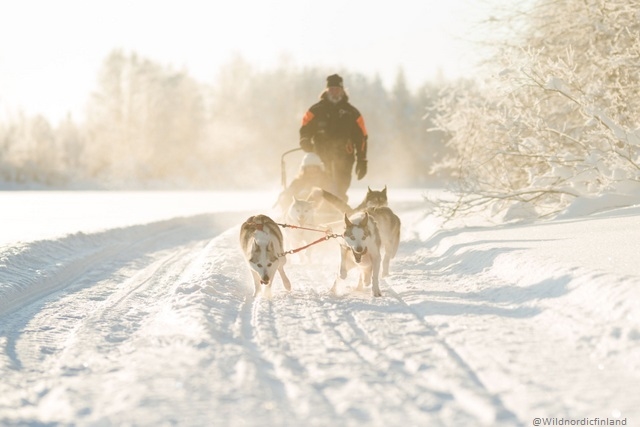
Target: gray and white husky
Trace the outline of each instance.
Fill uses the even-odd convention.
[[[286,290],[291,291],[291,283],[284,270],[286,259],[283,249],[283,236],[279,227],[270,217],[260,214],[248,218],[242,225],[240,231],[240,245],[246,260],[249,265],[254,281],[255,290],[253,296],[257,296],[264,285],[267,298],[271,295],[271,286],[277,270],[279,273]]]
[[[345,228],[343,236],[343,242],[340,246],[341,254],[341,259],[339,273],[330,291],[335,293],[339,281],[346,279],[348,272],[354,268],[358,268],[360,272],[357,290],[362,290],[363,286],[372,285],[372,296],[381,296],[379,285],[379,277],[381,261],[381,238],[375,221],[366,211],[355,213],[350,217],[344,214]]]
[[[291,203],[288,208],[285,217],[287,222],[299,226],[305,226],[309,227],[315,225],[315,208],[313,202],[306,200],[297,198],[294,196]]]
[[[387,187],[386,186],[381,190],[373,190],[369,187],[367,187],[367,192],[364,199],[357,207],[353,208],[350,206],[342,199],[327,190],[322,190],[320,196],[330,203],[334,208],[350,215],[355,212],[362,211],[368,208],[379,207],[388,207]]]
[[[315,227],[315,214],[316,210],[313,202],[308,200],[301,199],[294,196],[291,203],[288,208],[285,217],[288,224],[300,227]],[[291,228],[286,231],[288,244],[294,247],[301,247],[312,242],[316,236],[312,231],[301,229]],[[309,252],[311,248],[298,253],[300,260],[310,260]]]
[[[384,254],[382,261],[382,269],[381,276],[385,277],[389,275],[390,261],[396,256],[400,241],[401,222],[399,217],[388,207],[384,206],[380,207],[370,207],[365,210],[376,222],[381,238],[381,244]]]
[[[381,276],[385,277],[389,275],[389,267],[391,259],[393,259],[397,253],[400,241],[401,222],[399,217],[388,207],[387,190],[386,185],[383,190],[372,190],[368,187],[366,196],[359,206],[352,208],[344,201],[326,190],[322,190],[322,197],[337,209],[348,215],[358,212],[367,212],[370,216],[374,218],[378,228],[381,240],[381,247],[384,253]]]

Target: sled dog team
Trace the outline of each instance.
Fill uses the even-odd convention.
[[[372,296],[381,296],[378,278],[388,276],[390,260],[396,255],[400,239],[400,219],[388,206],[386,187],[380,191],[374,191],[368,188],[364,201],[355,208],[351,208],[346,202],[329,192],[318,188],[305,200],[293,199],[285,217],[295,225],[310,226],[314,225],[314,211],[318,201],[326,201],[336,210],[344,214],[344,232],[340,237],[340,262],[339,273],[330,291],[335,292],[339,281],[346,279],[348,272],[355,268],[360,269],[357,290],[362,290],[364,286],[372,285]],[[278,224],[267,215],[259,214],[249,217],[242,225],[240,231],[240,246],[252,273],[255,289],[254,298],[263,288],[268,296],[277,271],[280,275],[285,289],[291,290],[291,283],[285,272],[286,254],[284,250],[284,237]],[[301,233],[297,239],[291,238],[292,243],[303,245],[309,243],[310,238]]]

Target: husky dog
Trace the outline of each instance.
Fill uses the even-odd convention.
[[[400,235],[401,223],[400,218],[388,207],[387,190],[386,185],[383,190],[377,191],[372,190],[368,187],[366,196],[357,208],[352,208],[340,198],[327,191],[323,190],[322,197],[336,208],[342,210],[345,214],[350,215],[357,212],[367,212],[375,221],[377,225],[381,239],[381,246],[384,251],[384,256],[382,266],[382,277],[388,276],[390,260],[394,258],[397,252],[400,240]]]
[[[369,187],[367,187],[367,192],[364,199],[355,209],[355,211],[363,210],[363,209],[375,207],[384,207],[388,206],[387,187],[385,186],[381,191],[374,190]]]
[[[248,218],[242,225],[240,231],[240,245],[251,270],[255,288],[253,296],[257,296],[261,290],[261,285],[266,285],[266,295],[271,296],[271,286],[277,270],[279,272],[285,289],[291,291],[291,283],[284,270],[286,259],[283,253],[283,236],[277,224],[269,217],[265,215],[256,215]]]
[[[377,207],[388,207],[387,188],[386,186],[381,190],[373,190],[369,187],[367,187],[367,192],[364,199],[356,208],[352,208],[342,199],[326,190],[322,190],[322,197],[337,209],[349,215],[355,212],[362,211],[368,208]]]
[[[290,204],[285,216],[286,222],[294,226],[309,227],[315,225],[315,208],[314,203],[308,200],[300,199],[294,196],[291,204]],[[311,231],[298,229],[287,230],[288,243],[295,247],[300,247],[313,241],[313,236]],[[305,258],[302,252],[300,252],[300,259]]]
[[[339,279],[345,280],[350,269],[359,267],[360,273],[357,290],[362,290],[363,286],[372,284],[372,295],[377,297],[381,295],[379,284],[379,276],[381,260],[381,238],[375,221],[366,211],[354,214],[350,217],[345,214],[344,219],[345,223],[344,244],[341,244],[341,260],[339,274],[330,291],[335,293]]]
[[[294,196],[292,199],[292,203],[290,204],[286,213],[286,220],[294,225],[303,226],[312,226],[315,222],[315,208],[313,202],[297,198]]]
[[[389,207],[383,206],[381,207],[370,207],[365,210],[376,222],[381,238],[381,246],[384,252],[384,256],[382,262],[382,269],[381,276],[386,278],[389,274],[389,267],[391,259],[393,259],[397,253],[400,241],[401,220]]]

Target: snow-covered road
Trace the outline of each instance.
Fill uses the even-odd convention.
[[[382,299],[354,291],[352,277],[336,296],[328,293],[338,267],[337,241],[324,242],[316,263],[300,264],[293,255],[286,267],[295,289],[288,294],[277,279],[271,300],[251,298],[252,284],[238,245],[239,224],[259,208],[226,201],[213,209],[182,195],[178,217],[174,208],[145,217],[138,213],[136,225],[112,220],[89,225],[82,233],[47,235],[42,240],[8,241],[0,249],[0,425],[268,426],[389,426],[532,425],[535,418],[604,419],[640,423],[637,394],[640,389],[640,269],[628,252],[640,253],[640,215],[633,209],[583,220],[567,219],[546,224],[441,230],[425,214],[421,191],[390,192],[391,205],[403,220],[403,240],[390,277],[382,280]],[[125,196],[120,209],[132,204]]]

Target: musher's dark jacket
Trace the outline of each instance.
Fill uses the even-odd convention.
[[[358,110],[348,102],[346,93],[341,101],[335,104],[326,99],[326,92],[319,102],[311,106],[304,116],[300,130],[300,140],[306,139],[313,140],[315,151],[325,163],[337,157],[354,159],[354,153],[358,160],[366,160],[367,150],[367,141],[368,137],[363,118]]]

